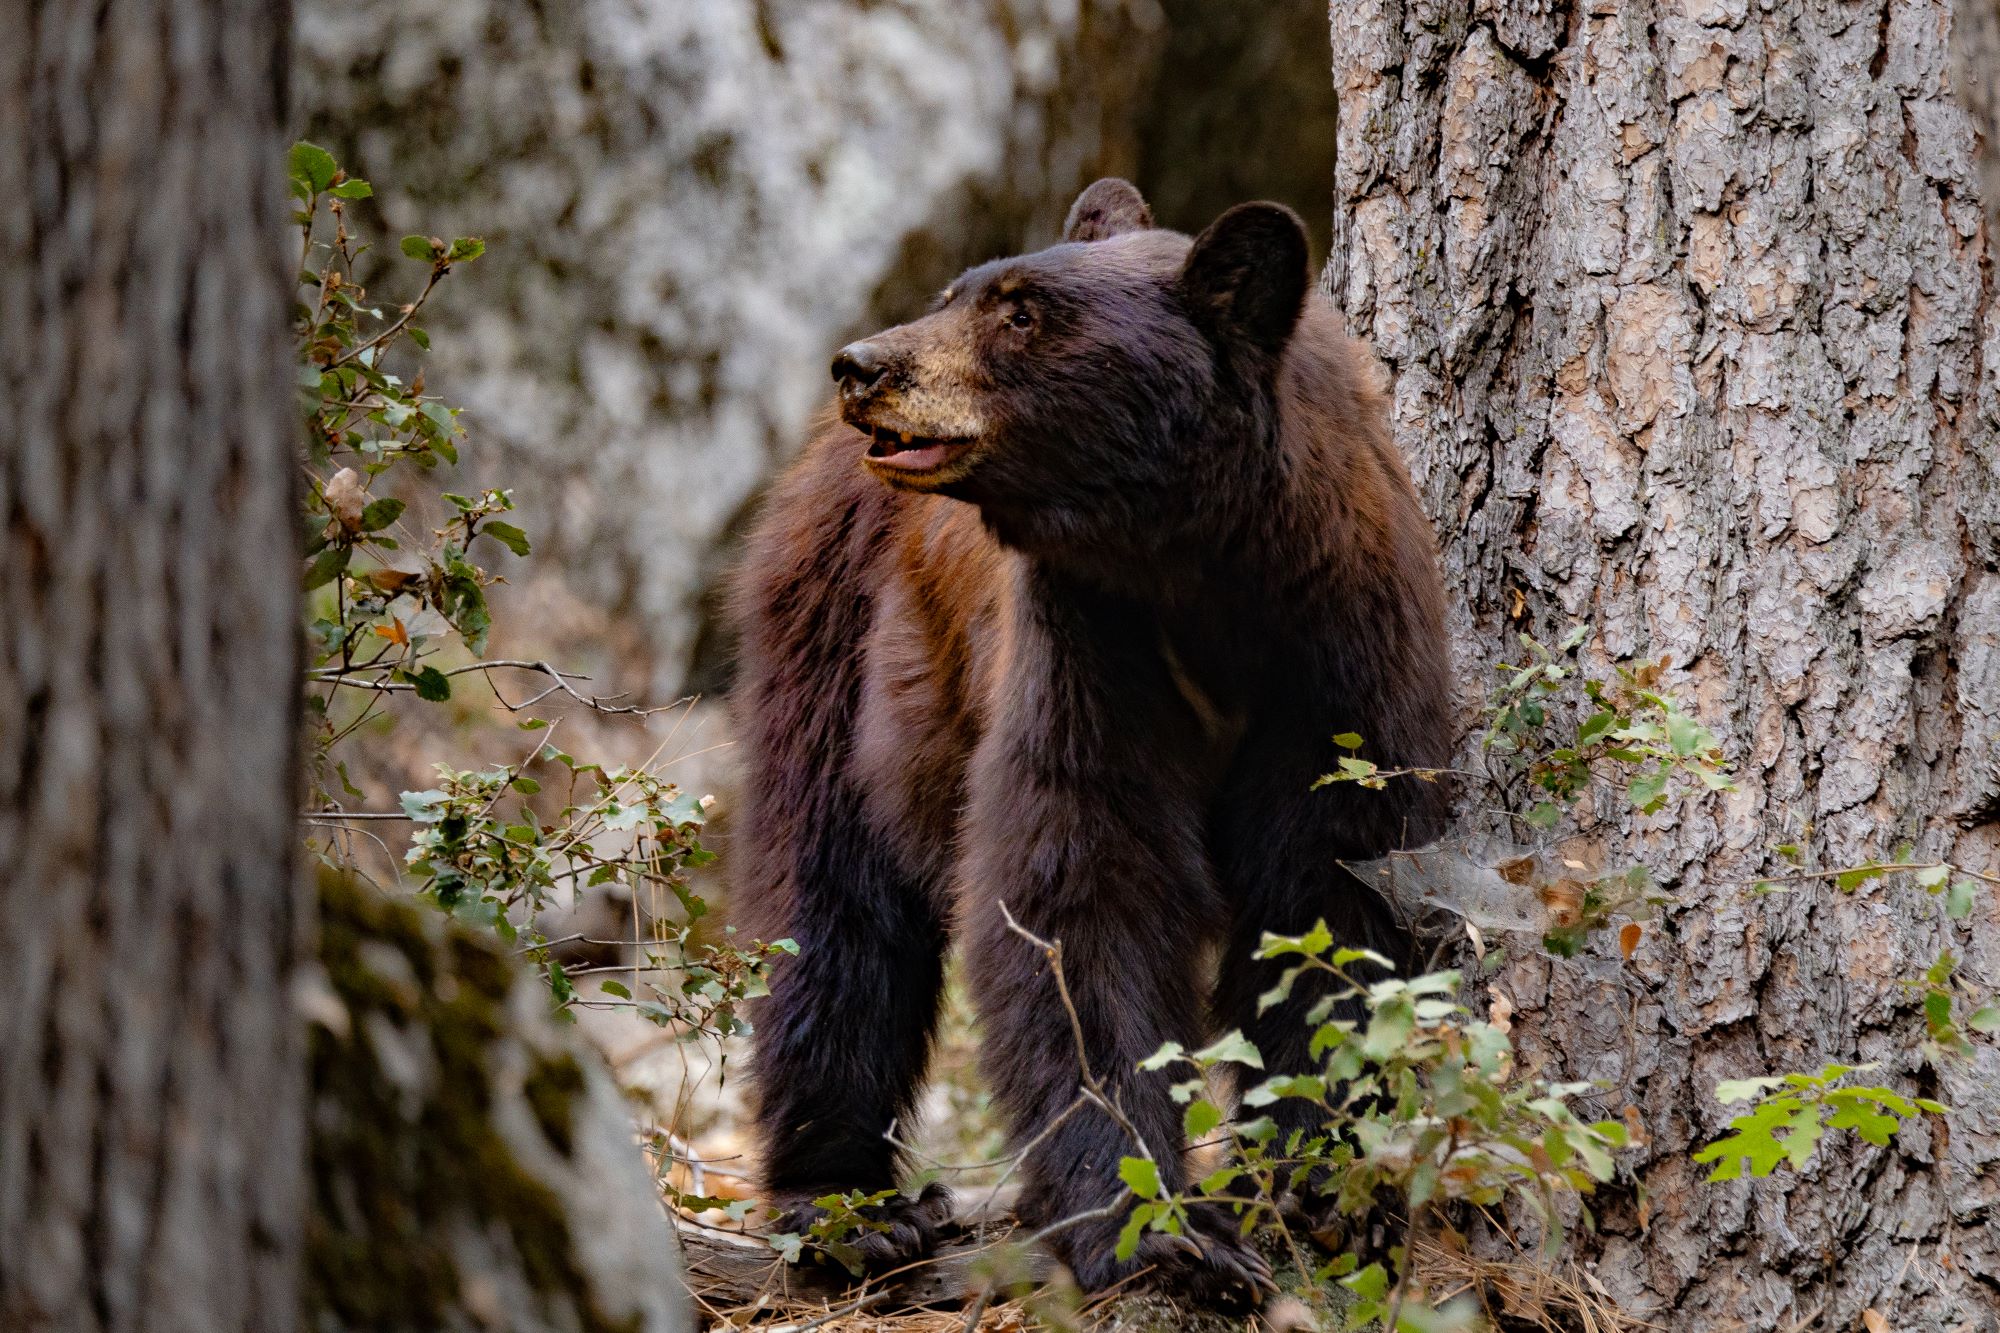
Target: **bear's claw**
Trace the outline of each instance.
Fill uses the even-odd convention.
[[[872,1219],[889,1222],[888,1231],[871,1231],[843,1238],[859,1254],[862,1265],[869,1273],[880,1273],[929,1256],[953,1226],[953,1199],[948,1189],[933,1182],[915,1198],[899,1195],[865,1210]],[[776,1216],[767,1229],[773,1233],[803,1233],[827,1214],[810,1201],[831,1191],[818,1190],[806,1195],[781,1196]]]
[[[1116,1228],[1077,1228],[1078,1234],[1057,1244],[1079,1284],[1089,1291],[1105,1290],[1143,1272],[1140,1283],[1192,1304],[1232,1313],[1248,1311],[1279,1292],[1267,1261],[1236,1229],[1233,1219],[1219,1209],[1197,1205],[1189,1214],[1192,1225],[1188,1234],[1146,1232],[1132,1259],[1121,1261],[1114,1256]]]

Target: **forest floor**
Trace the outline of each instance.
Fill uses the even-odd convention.
[[[856,1287],[840,1270],[786,1264],[753,1229],[733,1223],[718,1209],[696,1216],[676,1214],[688,1260],[690,1285],[707,1326],[756,1327],[763,1333],[1012,1333],[1035,1328],[1080,1333],[1171,1329],[1193,1333],[1243,1328],[1246,1321],[1195,1311],[1155,1295],[1127,1292],[1082,1301],[1045,1260],[1026,1273],[1001,1271],[1023,1261],[1009,1247],[1011,1194],[1004,1132],[977,1075],[977,1026],[961,986],[951,985],[923,1108],[904,1141],[918,1184],[942,1178],[958,1195],[963,1234],[934,1257],[879,1281]],[[745,1049],[681,1042],[624,1012],[584,1011],[584,1025],[632,1097],[641,1128],[672,1126],[671,1156],[655,1158],[663,1189],[730,1199],[754,1199],[752,1155],[740,1077]],[[1619,1311],[1588,1273],[1566,1260],[1552,1265],[1530,1251],[1497,1261],[1433,1239],[1418,1241],[1413,1284],[1433,1306],[1470,1296],[1492,1328],[1572,1333],[1636,1333],[1654,1327]],[[1274,1233],[1262,1239],[1284,1295],[1267,1303],[1254,1320],[1261,1333],[1343,1329],[1350,1301],[1344,1288],[1301,1271],[1284,1241]],[[1296,1242],[1312,1263],[1326,1258],[1307,1237]]]

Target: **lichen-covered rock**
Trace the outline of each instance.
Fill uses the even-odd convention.
[[[311,1210],[307,1236],[305,1326],[317,1333],[464,1330],[560,1330],[564,1333],[679,1333],[692,1327],[675,1237],[662,1211],[614,1085],[590,1052],[549,1018],[546,993],[490,937],[332,875],[320,889],[320,976],[306,992],[304,1008],[311,1022]]]
[[[484,235],[489,256],[457,274],[429,321],[440,351],[430,379],[467,405],[478,457],[521,489],[540,547],[585,599],[636,629],[662,689],[677,687],[691,659],[718,541],[759,484],[796,444],[827,389],[827,351],[891,306],[1027,233],[1052,236],[1074,191],[1105,168],[1132,160],[1123,137],[1161,26],[1153,0],[955,0],[650,3],[608,0],[549,7],[518,0],[310,0],[300,11],[297,78],[307,129],[374,184],[384,231]]]

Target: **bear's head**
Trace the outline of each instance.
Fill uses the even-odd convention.
[[[843,419],[868,437],[864,464],[881,480],[900,489],[939,493],[976,504],[1002,540],[1033,550],[1146,550],[1146,537],[1184,528],[1214,472],[1277,431],[1276,374],[1304,307],[1309,285],[1306,237],[1297,215],[1277,204],[1255,203],[1232,208],[1195,239],[1153,226],[1149,210],[1134,186],[1111,178],[1086,188],[1069,213],[1062,242],[1040,252],[976,266],[951,283],[922,318],[852,343],[832,362]]]

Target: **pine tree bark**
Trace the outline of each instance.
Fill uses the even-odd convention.
[[[289,295],[281,181],[286,9],[248,0],[118,0],[12,6],[0,55],[0,575],[0,911],[8,935],[0,1007],[0,1328],[43,1329],[281,1330],[295,1327],[305,1156],[303,1039],[288,998],[306,921],[293,863],[298,627],[286,317]]]
[[[1586,811],[1580,831],[1614,859],[1642,860],[1679,898],[1628,965],[1607,948],[1572,964],[1521,954],[1494,982],[1516,1005],[1526,1055],[1553,1076],[1605,1080],[1604,1109],[1636,1106],[1652,1134],[1625,1189],[1603,1199],[1592,1272],[1629,1309],[1674,1330],[1850,1328],[1873,1306],[1899,1331],[2000,1328],[2000,1053],[1928,1068],[1915,1052],[1924,1025],[1903,979],[1950,946],[1986,987],[2000,977],[2000,904],[1990,892],[1955,932],[1921,891],[1878,880],[1848,896],[1823,883],[1761,898],[1745,892],[1779,843],[1800,842],[1826,866],[1886,856],[1899,844],[1989,870],[2000,861],[2000,324],[1973,124],[1953,73],[1951,0],[1365,0],[1333,5],[1333,72],[1341,106],[1331,290],[1395,372],[1394,425],[1435,518],[1456,601],[1460,667],[1474,695],[1525,630],[1550,640],[1575,621],[1597,627],[1589,661],[1670,657],[1672,681],[1737,760],[1738,793],[1650,818]],[[1879,1078],[1954,1106],[1944,1123],[1912,1124],[1884,1150],[1831,1134],[1803,1173],[1712,1186],[1689,1157],[1730,1115],[1711,1094],[1717,1079],[1813,1068],[1827,1061],[1880,1061]]]

